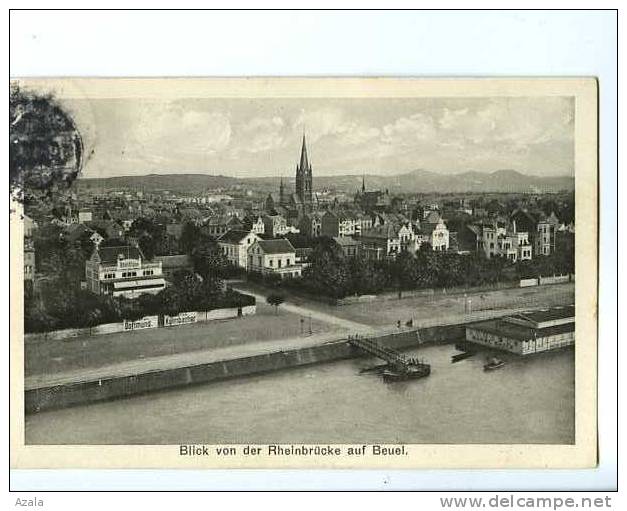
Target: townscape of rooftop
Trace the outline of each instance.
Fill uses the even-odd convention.
[[[226,188],[182,195],[168,190],[146,192],[138,188],[99,189],[79,180],[76,190],[50,210],[44,211],[34,206],[29,209],[25,220],[25,281],[37,282],[36,246],[31,241],[34,231],[44,223],[58,225],[67,241],[82,243],[92,255],[85,260],[83,287],[95,293],[134,298],[146,293],[156,294],[165,288],[176,271],[193,269],[193,264],[181,241],[186,225],[192,225],[215,243],[231,266],[244,272],[286,278],[300,278],[309,263],[308,257],[319,239],[330,240],[344,257],[376,261],[396,259],[400,254],[415,254],[422,250],[461,254],[480,254],[486,258],[502,258],[511,264],[574,249],[574,201],[572,192],[549,194],[395,194],[385,190],[370,190],[365,175],[355,191],[317,189],[304,133],[292,191],[282,178],[277,191],[265,194],[259,189]],[[161,234],[147,246],[135,227],[139,220],[151,222]]]

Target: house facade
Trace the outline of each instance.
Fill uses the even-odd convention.
[[[549,217],[543,218],[538,221],[534,235],[534,252],[538,255],[550,255],[555,253],[557,232],[560,224],[554,213],[552,213]]]
[[[322,217],[321,234],[329,237],[346,236],[352,236],[356,234],[357,228],[357,218],[351,213],[327,211]]]
[[[421,236],[421,242],[429,242],[433,250],[440,251],[445,251],[449,249],[449,232],[442,218],[438,218],[437,222],[425,222],[421,223],[421,228],[420,232]]]
[[[322,226],[321,217],[316,213],[304,214],[299,221],[298,227],[301,233],[311,238],[315,238],[321,236],[322,232]]]
[[[276,215],[263,215],[264,229],[264,234],[272,238],[284,235],[292,231],[292,229],[288,226],[286,218],[281,215],[276,214]]]
[[[261,215],[250,215],[245,217],[243,222],[244,226],[243,230],[247,230],[252,232],[258,235],[263,235],[265,232],[265,226],[263,218]]]
[[[277,275],[283,278],[289,278],[300,277],[302,273],[302,266],[296,262],[296,250],[288,240],[284,239],[274,239],[270,240],[256,240],[248,249],[248,259],[247,270],[266,275]]]
[[[218,238],[218,245],[231,265],[238,267],[247,269],[248,265],[248,248],[254,244],[254,242],[260,239],[258,235],[251,231],[239,230],[231,230]]]
[[[239,229],[243,229],[243,224],[237,217],[224,215],[225,216],[214,216],[209,218],[205,224],[205,228],[210,235],[216,238],[221,236],[230,230]]]
[[[165,280],[162,273],[162,262],[150,262],[146,260],[138,247],[126,245],[125,246],[97,247],[86,262],[86,275],[87,289],[96,294],[105,294],[117,297],[121,296],[132,299],[146,293],[156,294],[165,288]]]

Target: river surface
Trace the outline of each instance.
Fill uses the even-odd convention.
[[[506,355],[507,365],[495,371],[484,373],[485,352],[452,365],[450,357],[457,352],[452,344],[424,347],[409,352],[431,364],[431,375],[419,381],[385,384],[377,374],[359,374],[360,369],[377,364],[376,360],[356,359],[292,369],[261,375],[149,394],[120,400],[34,414],[25,417],[26,444],[147,444],[220,443],[543,443],[566,444],[574,442],[574,350],[537,355],[528,360]]]

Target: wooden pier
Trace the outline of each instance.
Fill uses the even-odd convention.
[[[430,366],[412,357],[408,357],[386,346],[381,345],[374,340],[359,336],[349,336],[348,343],[352,346],[360,350],[387,362],[388,366],[398,373],[403,374],[414,373],[416,368],[423,368],[430,371]]]

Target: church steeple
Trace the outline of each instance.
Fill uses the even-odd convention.
[[[296,190],[295,188],[296,195],[303,204],[311,204],[313,200],[312,183],[312,168],[308,158],[305,133],[303,132],[302,146],[301,149],[300,161],[296,168]]]
[[[362,177],[362,192],[363,194],[366,190],[365,181],[365,174],[363,174]]]
[[[301,171],[308,171],[310,170],[310,166],[308,160],[306,144],[306,137],[304,132],[303,135],[301,153],[300,162],[299,167]]]

